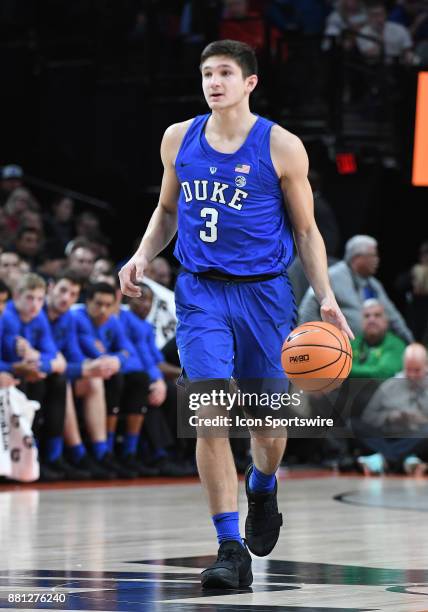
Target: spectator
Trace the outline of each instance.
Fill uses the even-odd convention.
[[[428,446],[426,438],[428,431],[428,374],[427,351],[422,345],[414,343],[407,347],[404,354],[404,371],[383,383],[374,394],[362,415],[364,426],[359,428],[365,435],[364,442],[369,449],[376,450],[375,454],[359,457],[358,461],[366,474],[382,472],[389,464],[390,468],[399,467],[408,473],[417,475],[425,473],[427,466],[425,462],[428,458]]]
[[[79,295],[81,282],[80,277],[71,271],[65,270],[58,274],[55,280],[49,283],[45,310],[57,348],[67,361],[67,388],[64,436],[68,455],[72,464],[93,478],[109,479],[119,475],[107,452],[106,409],[103,384],[103,380],[111,375],[110,358],[102,356],[96,359],[86,359],[81,350],[78,339],[75,319],[70,310],[75,303]],[[81,437],[75,406],[75,398],[82,400],[84,421],[94,459],[87,453]],[[100,462],[95,458],[100,456]]]
[[[18,188],[11,192],[5,203],[4,210],[6,218],[6,224],[9,231],[13,236],[20,224],[21,216],[23,212],[31,208],[31,194],[26,188]]]
[[[167,259],[159,256],[154,259],[149,265],[145,273],[145,275],[166,288],[171,289],[172,279],[172,272],[171,267]]]
[[[150,351],[155,360],[155,362],[166,378],[175,382],[181,373],[181,367],[177,366],[176,363],[166,361],[162,354],[157,348],[156,344],[154,327],[145,320],[152,309],[153,297],[153,293],[148,285],[143,284],[141,288],[142,295],[138,299],[134,298],[130,299],[129,304],[131,310],[141,321],[145,323],[145,335],[147,338],[146,343],[151,347]]]
[[[325,198],[322,192],[320,174],[314,170],[310,170],[308,176],[313,192],[315,221],[324,241],[330,266],[337,261],[335,256],[337,252],[340,241],[340,230],[333,211],[329,203]],[[308,282],[303,269],[300,258],[297,256],[287,270],[288,276],[293,287],[296,304],[298,307],[309,286]]]
[[[40,405],[33,424],[33,430],[41,452],[41,479],[52,481],[63,479],[85,478],[86,474],[65,463],[63,456],[63,436],[65,409],[66,380],[64,374],[66,367],[65,359],[59,354],[51,333],[48,321],[42,309],[44,304],[46,289],[46,283],[42,278],[34,274],[27,274],[21,278],[15,288],[13,301],[8,302],[3,317],[3,337],[2,342],[3,358],[8,365],[8,370],[17,374],[22,381],[21,388],[28,398],[39,401]]]
[[[156,336],[156,344],[161,350],[168,341],[175,336],[176,324],[174,293],[161,285],[146,277],[142,288],[141,305],[145,315],[141,318],[146,318],[148,322],[152,324],[155,330]]]
[[[327,38],[331,37],[340,39],[345,32],[358,32],[367,22],[367,14],[363,3],[359,0],[339,0],[336,9],[332,11],[327,18],[324,33]],[[346,47],[349,49],[355,42],[355,37],[346,37]],[[329,48],[330,44],[326,40],[323,45],[324,50]]]
[[[388,378],[394,376],[402,368],[402,359],[406,346],[405,342],[388,330],[389,325],[384,306],[378,301],[372,298],[364,302],[362,310],[362,333],[358,335],[351,342],[353,353],[353,361],[350,376],[361,378]]]
[[[109,356],[111,365],[111,376],[104,381],[107,409],[108,452],[113,455],[119,413],[123,411],[128,417],[144,415],[146,411],[146,405],[149,383],[148,378],[144,373],[132,346],[126,336],[122,326],[117,318],[113,316],[116,300],[116,289],[107,283],[97,283],[88,287],[86,301],[86,307],[73,310],[76,321],[79,340],[82,351],[88,357],[96,359],[102,356]],[[122,459],[123,475],[127,472],[128,477],[135,477],[145,472],[144,466],[137,466],[125,447],[125,454]],[[132,366],[137,362],[141,368],[137,371]]]
[[[5,251],[2,253],[0,253],[0,279],[4,281],[11,289],[12,286],[12,282],[19,272],[20,258],[18,254],[14,252],[10,251]]]
[[[92,273],[95,261],[95,253],[85,240],[80,247],[78,242],[68,255],[67,265],[68,269],[72,270],[80,275],[82,282],[82,289],[79,301],[83,302],[85,297],[85,292],[89,282],[90,277]]]
[[[279,31],[284,32],[297,29],[305,35],[317,35],[323,32],[325,19],[329,11],[328,1],[322,0],[273,0],[268,5],[266,13],[268,19]]]
[[[373,2],[368,9],[368,23],[362,28],[360,32],[362,36],[357,38],[357,44],[360,51],[365,58],[369,60],[380,60],[385,56],[385,61],[390,62],[394,59],[400,59],[405,63],[410,64],[413,62],[412,41],[410,33],[406,27],[386,20],[387,16],[386,8],[382,2]]]
[[[14,249],[21,259],[29,264],[33,271],[41,260],[43,244],[43,238],[40,232],[36,229],[29,227],[21,227],[17,232],[13,245]]]
[[[92,272],[90,278],[91,282],[100,282],[96,279],[98,279],[100,275],[108,276],[107,275],[115,274],[114,269],[115,269],[114,262],[108,258],[100,257],[95,261]]]
[[[0,278],[0,318],[3,313],[7,303],[11,296],[10,290],[6,283],[2,280]]]
[[[415,44],[428,40],[428,5],[426,0],[401,0],[401,2],[396,4],[391,11],[388,18],[389,21],[399,24],[407,28]]]
[[[4,209],[0,206],[0,252],[4,247],[4,246],[8,244],[10,240],[10,232],[7,226],[7,218]]]
[[[3,205],[7,200],[9,196],[14,190],[19,188],[23,186],[23,179],[24,175],[23,170],[20,166],[12,164],[4,166],[1,170],[0,195],[0,205]]]
[[[392,331],[406,342],[411,342],[413,337],[403,318],[389,298],[382,284],[374,276],[379,264],[377,242],[373,237],[362,235],[357,235],[346,241],[344,261],[340,261],[329,268],[330,281],[338,303],[355,336],[362,333],[361,309],[364,301],[372,297],[377,298],[384,307]],[[299,319],[301,323],[309,321],[320,320],[319,306],[312,289],[308,289],[299,308]]]
[[[46,217],[45,222],[48,237],[47,246],[47,252],[54,258],[63,257],[66,245],[71,241],[75,234],[73,216],[75,204],[73,199],[66,196],[62,196],[53,201],[52,207],[52,211],[50,215]]]
[[[225,0],[224,7],[224,16],[220,23],[219,34],[219,39],[227,39],[238,40],[248,44],[257,51],[262,51],[265,40],[265,24],[260,14],[249,10],[248,0]]]
[[[405,293],[407,305],[407,320],[416,340],[428,344],[428,240],[420,245],[419,254],[419,262],[413,266],[409,271],[399,276],[395,284],[397,289]]]
[[[100,236],[101,232],[100,229],[100,225],[98,217],[90,211],[84,211],[77,217],[76,222],[76,236],[85,238],[89,241],[93,240]]]

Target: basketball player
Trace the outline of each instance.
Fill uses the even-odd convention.
[[[333,323],[352,338],[352,333],[336,302],[328,280],[325,246],[314,220],[312,192],[307,178],[308,159],[301,141],[288,131],[249,111],[249,98],[257,83],[257,65],[254,51],[244,43],[225,40],[211,43],[203,51],[200,64],[203,92],[211,113],[168,127],[162,140],[161,153],[164,170],[159,202],[137,251],[119,273],[123,293],[132,297],[141,295],[140,284],[147,266],[171,241],[178,229],[175,255],[184,269],[176,283],[177,341],[184,376],[190,381],[217,380],[219,388],[233,376],[238,382],[248,378],[284,380],[280,359],[282,343],[294,325],[295,305],[286,270],[293,257],[293,235],[307,276],[319,301],[323,320]],[[251,431],[253,463],[246,473],[246,491],[249,507],[243,542],[240,534],[237,506],[237,476],[228,438],[197,437],[196,457],[201,482],[207,491],[210,509],[220,545],[216,562],[202,573],[202,587],[236,588],[252,584],[250,551],[259,556],[268,555],[278,540],[282,517],[278,512],[276,472],[284,453],[286,441],[283,437],[260,436]]]

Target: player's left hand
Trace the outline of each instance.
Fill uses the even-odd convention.
[[[348,324],[335,299],[330,297],[325,299],[321,302],[320,311],[322,320],[326,322],[331,323],[337,327],[343,332],[351,339],[354,339],[354,335]]]

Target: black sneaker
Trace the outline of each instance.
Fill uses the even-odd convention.
[[[254,464],[250,464],[246,471],[245,477],[246,493],[248,501],[248,514],[245,524],[245,537],[249,550],[255,555],[263,557],[269,554],[273,549],[279,537],[280,529],[283,523],[282,514],[278,513],[277,498],[277,482],[275,478],[275,486],[273,491],[269,493],[260,493],[252,492],[249,487],[249,478]]]
[[[58,459],[52,462],[48,462],[47,464],[49,468],[53,468],[55,470],[63,471],[65,480],[90,480],[92,474],[87,470],[81,469],[67,462],[63,457],[59,457]]]
[[[122,456],[120,462],[122,466],[138,473],[139,476],[144,477],[159,476],[160,472],[156,467],[150,467],[145,465],[138,460],[136,454],[127,454]]]
[[[93,479],[110,480],[116,478],[117,476],[115,472],[104,467],[88,454],[86,453],[76,462],[71,462],[76,468],[88,471]]]
[[[65,479],[65,474],[62,470],[56,469],[49,464],[40,463],[40,471],[39,482],[57,482]]]
[[[120,479],[133,479],[138,478],[138,471],[125,466],[119,463],[115,457],[112,454],[108,453],[100,460],[102,466],[115,472],[117,477]]]
[[[188,476],[189,472],[188,468],[184,466],[179,463],[172,461],[169,458],[165,457],[152,464],[158,471],[159,475],[163,476],[176,477],[181,477]]]
[[[201,574],[201,580],[202,588],[206,589],[210,588],[235,589],[242,587],[247,587],[252,584],[253,578],[251,567],[251,557],[246,546],[242,546],[237,540],[225,540],[219,547],[217,559],[213,565],[206,569]]]

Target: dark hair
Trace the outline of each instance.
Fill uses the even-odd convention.
[[[34,227],[30,226],[22,226],[17,230],[15,238],[15,241],[20,239],[24,234],[28,233],[32,233],[37,235],[40,240],[41,236],[39,230]]]
[[[96,293],[102,293],[111,295],[116,298],[116,292],[115,288],[111,285],[105,282],[100,282],[98,283],[90,284],[86,291],[86,300],[88,301],[93,299]]]
[[[0,293],[7,293],[9,297],[11,296],[11,292],[9,287],[8,286],[4,281],[0,279]]]
[[[209,57],[222,55],[232,58],[241,68],[244,78],[257,73],[258,71],[257,61],[254,49],[245,43],[233,40],[221,40],[219,41],[215,41],[207,45],[202,52],[200,60],[200,67]]]
[[[150,286],[144,283],[143,282],[140,286],[141,290],[148,290],[154,297],[154,292]]]
[[[73,284],[78,285],[82,287],[84,284],[84,280],[80,274],[74,270],[65,268],[61,270],[56,274],[54,275],[53,280],[54,283],[57,283],[62,280],[67,280]]]

